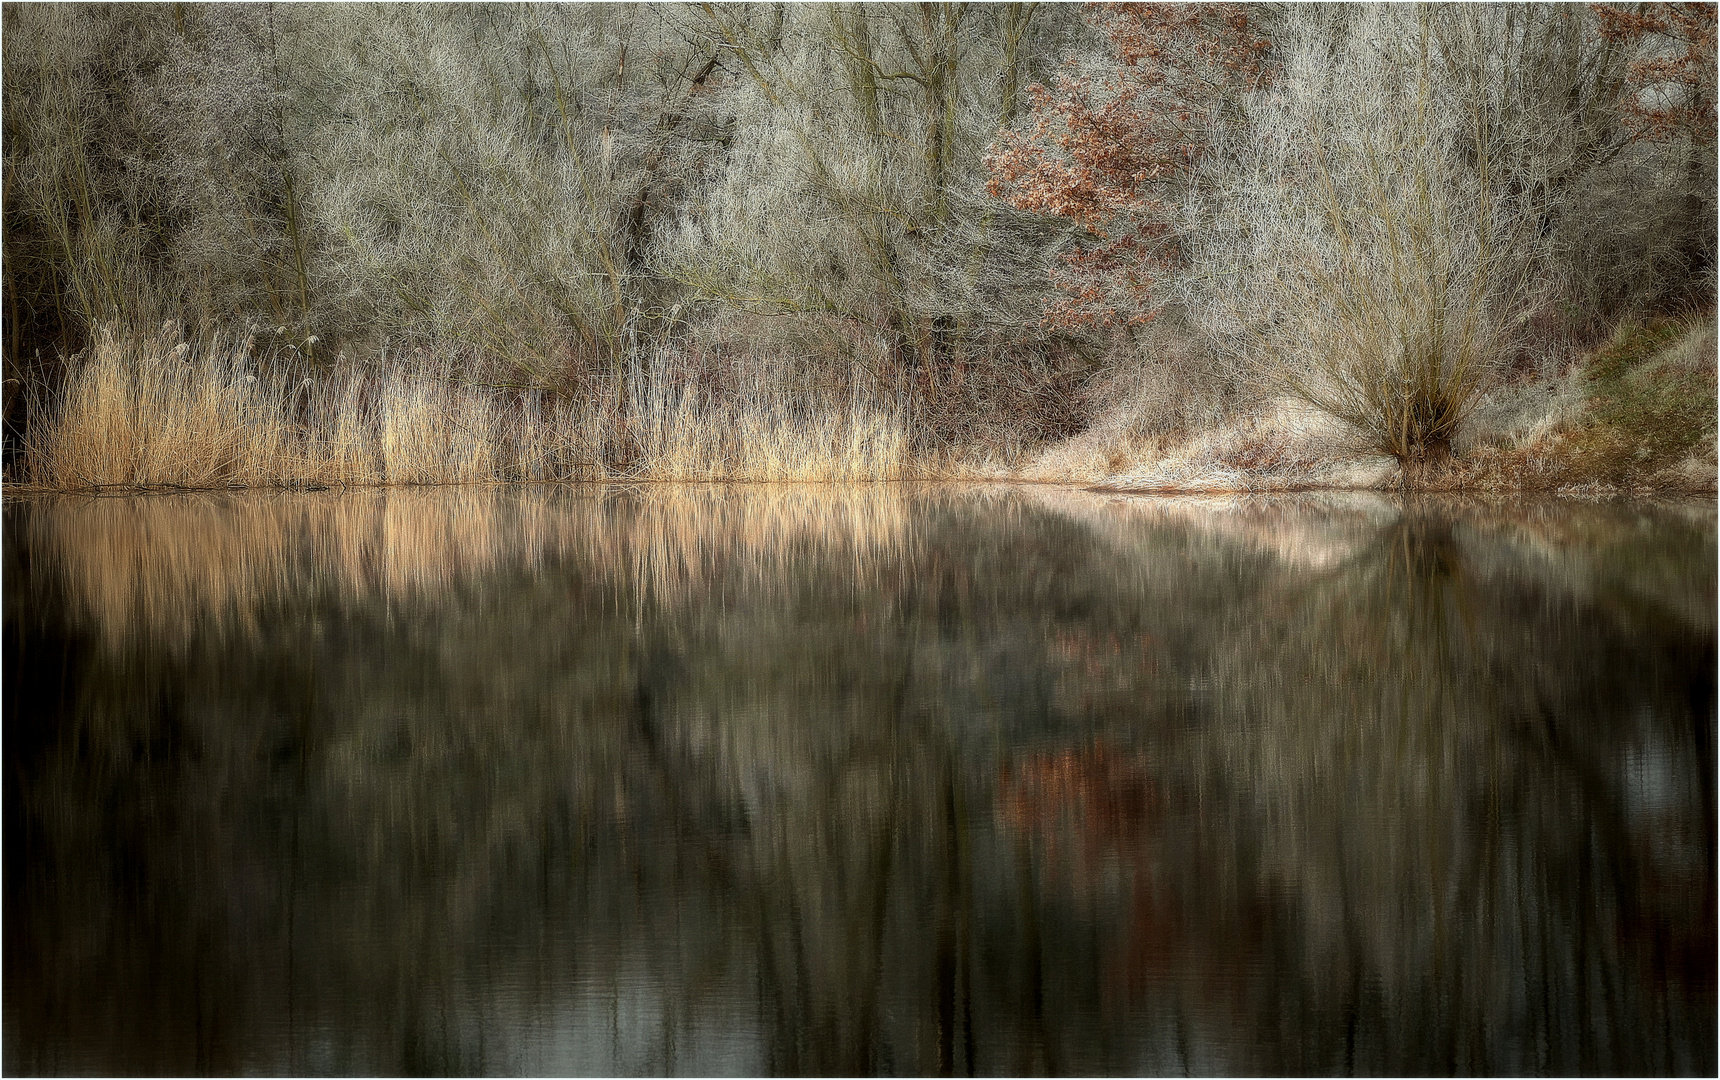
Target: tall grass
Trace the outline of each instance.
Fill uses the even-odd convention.
[[[670,354],[637,366],[622,394],[595,383],[582,393],[476,385],[461,380],[451,358],[415,354],[409,364],[378,361],[318,367],[287,346],[258,353],[256,335],[212,334],[181,342],[170,332],[144,338],[104,328],[90,349],[74,358],[62,386],[54,393],[38,387],[18,480],[63,490],[165,486],[195,488],[316,485],[443,484],[496,481],[669,480],[848,481],[896,479],[907,473],[907,426],[899,409],[859,398],[809,405],[761,383],[720,395],[690,387]]]

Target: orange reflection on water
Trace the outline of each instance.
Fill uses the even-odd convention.
[[[1107,858],[1129,852],[1151,830],[1159,803],[1156,788],[1143,759],[1117,751],[1101,740],[1083,748],[1030,755],[1012,768],[1007,762],[999,769],[998,812],[1005,824],[1042,842],[1053,859],[1060,848],[1060,837],[1073,830],[1082,867],[1089,867]]]

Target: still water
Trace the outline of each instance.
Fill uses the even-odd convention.
[[[1407,502],[1369,495],[1226,500],[1128,498],[1049,488],[656,486],[10,500],[4,508],[4,1070],[10,1073],[1398,1073],[1712,1073],[1716,1071],[1716,506]]]

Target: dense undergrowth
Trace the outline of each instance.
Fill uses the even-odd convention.
[[[1713,493],[1716,489],[1716,336],[1714,315],[1623,322],[1605,343],[1544,374],[1526,374],[1490,385],[1466,419],[1449,459],[1411,479],[1411,487],[1441,491],[1562,491],[1586,493]],[[1085,463],[1066,446],[1052,449],[1030,468],[1028,474],[1052,479],[1060,473],[1112,487],[1152,490],[1296,490],[1325,487],[1396,488],[1406,484],[1401,464],[1374,449],[1356,433],[1298,402],[1281,399],[1200,431],[1144,442],[1112,441],[1101,454],[1088,446]]]
[[[220,335],[180,341],[170,328],[147,340],[105,332],[92,348],[73,360],[59,392],[34,404],[40,419],[25,436],[16,473],[24,484],[60,489],[437,484],[507,481],[673,480],[849,481],[898,479],[908,473],[906,424],[889,409],[855,400],[814,404],[761,391],[709,402],[670,355],[644,361],[618,386],[595,388],[588,396],[472,383],[424,361],[320,366],[279,348],[258,356],[255,335]]]
[[[995,476],[1156,489],[1273,490],[1307,487],[1714,490],[1714,343],[1712,311],[1716,278],[1714,7],[1700,4],[1379,6],[922,4],[818,6],[8,5],[4,10],[4,205],[0,353],[4,363],[4,480],[11,490],[629,480],[836,481]]]
[[[621,386],[588,388],[586,396],[473,383],[425,362],[316,365],[290,349],[258,349],[256,334],[179,337],[171,326],[149,339],[107,333],[70,364],[60,392],[33,403],[42,420],[31,428],[13,465],[12,488],[70,490],[619,480],[832,482],[912,479],[1007,478],[1165,491],[1255,491],[1403,487],[1403,469],[1345,426],[1291,398],[1259,404],[1185,401],[1168,429],[1142,431],[1134,422],[1149,409],[1137,392],[1071,438],[1029,441],[1011,453],[995,444],[916,445],[911,399],[789,397],[760,384],[751,391],[705,396],[683,358],[663,352],[641,362]],[[1447,461],[1413,481],[1426,490],[1712,493],[1716,487],[1716,330],[1713,316],[1622,323],[1603,345],[1546,374],[1501,381],[1482,396]]]

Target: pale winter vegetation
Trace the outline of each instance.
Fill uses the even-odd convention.
[[[173,344],[172,326],[153,340],[119,337],[104,327],[26,436],[21,458],[27,475],[57,487],[207,487],[280,483],[295,486],[641,479],[876,480],[900,478],[906,469],[901,418],[858,402],[808,411],[767,392],[736,391],[726,402],[704,401],[675,376],[672,357],[657,357],[648,373],[629,379],[623,408],[585,408],[534,389],[503,395],[462,383],[444,361],[419,355],[322,372],[301,357],[258,356],[255,335]]]
[[[1715,10],[1710,5],[1349,7],[956,5],[182,6],[15,5],[4,9],[6,478],[48,486],[420,483],[617,478],[813,480],[995,474],[1192,488],[1346,485],[1714,487],[1712,412],[1652,405],[1713,390]],[[1616,328],[1685,358],[1607,368]]]

